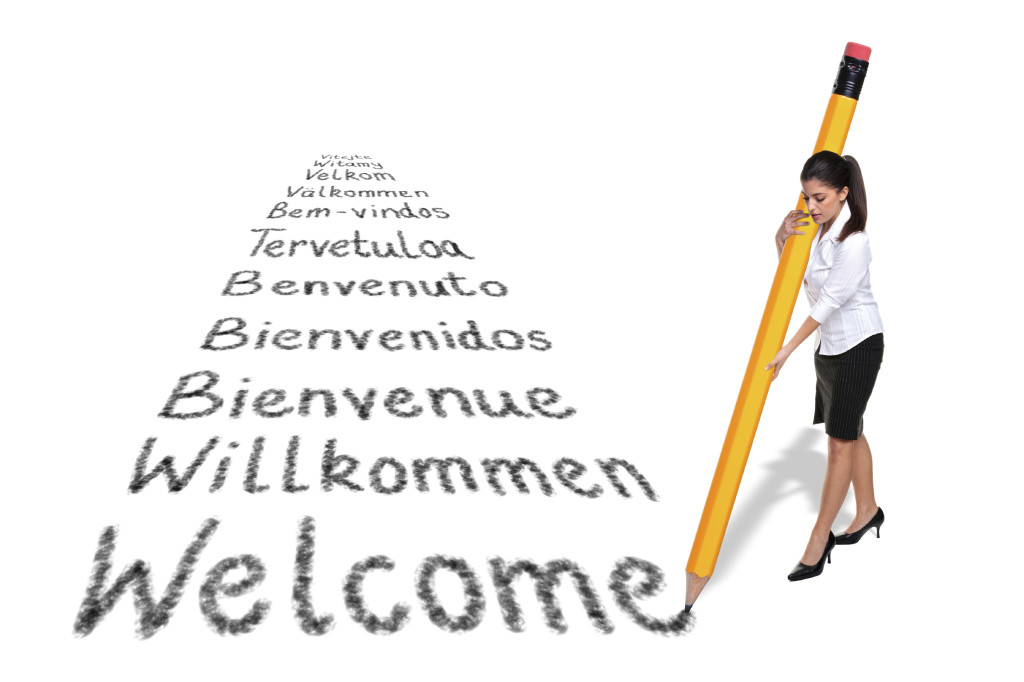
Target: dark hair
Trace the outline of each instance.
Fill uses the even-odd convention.
[[[840,192],[845,186],[849,190],[846,200],[850,209],[851,216],[842,229],[838,241],[842,242],[849,235],[866,229],[867,209],[866,192],[860,166],[853,156],[841,156],[831,151],[823,150],[812,155],[805,163],[800,176],[801,182],[815,179]]]

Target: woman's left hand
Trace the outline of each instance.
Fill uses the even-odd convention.
[[[787,347],[783,346],[765,369],[768,370],[774,368],[771,380],[772,381],[777,378],[782,367],[788,358],[792,351]]]

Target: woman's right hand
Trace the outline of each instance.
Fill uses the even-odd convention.
[[[802,235],[806,233],[796,228],[806,226],[810,223],[804,219],[809,218],[809,214],[805,212],[797,210],[791,210],[786,215],[776,235],[776,243],[780,253],[786,240],[790,236],[795,234]]]

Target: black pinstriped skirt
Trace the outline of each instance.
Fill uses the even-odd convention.
[[[845,352],[835,355],[819,355],[820,345],[814,354],[816,385],[814,424],[825,423],[825,430],[829,436],[846,440],[857,440],[863,431],[863,416],[881,365],[884,347],[883,334],[879,333],[865,339]]]

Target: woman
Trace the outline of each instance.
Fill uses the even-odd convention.
[[[836,544],[855,544],[872,526],[878,535],[884,516],[874,499],[871,452],[863,431],[863,415],[881,363],[884,348],[882,323],[870,287],[869,265],[871,257],[866,229],[866,194],[859,165],[853,157],[822,150],[808,159],[801,173],[804,199],[809,212],[790,211],[775,236],[780,258],[786,238],[802,234],[808,216],[819,225],[803,281],[812,307],[808,317],[791,339],[765,368],[773,370],[772,382],[791,353],[816,329],[819,333],[819,345],[814,354],[816,386],[814,424],[824,422],[828,440],[828,461],[818,517],[800,562],[788,576],[790,580],[801,580],[819,575]],[[844,533],[836,537],[830,529],[853,481],[857,513]]]

